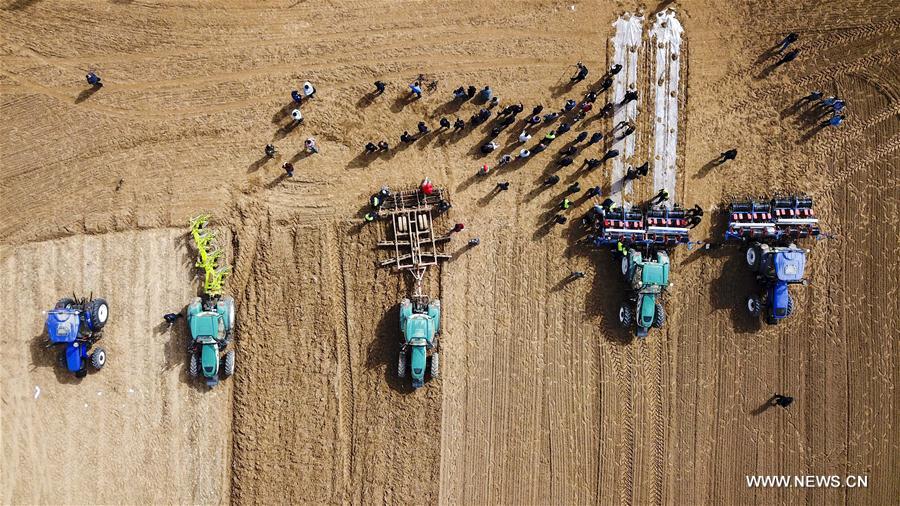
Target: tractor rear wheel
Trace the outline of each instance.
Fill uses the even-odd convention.
[[[666,319],[666,315],[664,307],[660,304],[658,302],[655,306],[655,311],[653,325],[656,328],[661,328],[664,326]]]
[[[89,305],[91,316],[91,329],[95,331],[102,329],[108,320],[109,312],[109,308],[107,303],[102,297],[91,301]]]
[[[103,348],[98,347],[91,355],[91,365],[97,370],[102,369],[106,362],[106,354]]]
[[[434,379],[438,379],[440,376],[440,369],[439,356],[440,356],[439,352],[433,352],[431,359],[431,377]]]
[[[397,370],[397,374],[399,378],[406,378],[406,354],[403,350],[399,354]]]
[[[235,370],[235,350],[230,350],[225,354],[224,367],[224,373],[227,378],[233,375]]]
[[[75,303],[74,299],[70,298],[62,298],[55,304],[55,309],[64,309],[72,307]]]
[[[627,303],[620,306],[618,317],[619,323],[624,327],[630,327],[633,321],[633,313],[629,305]]]
[[[197,377],[199,374],[199,369],[198,358],[197,354],[192,352],[189,359],[189,375],[192,377]]]
[[[761,309],[761,304],[759,298],[755,296],[750,296],[747,300],[747,307],[748,311],[751,315],[755,317],[759,316]]]
[[[227,330],[232,331],[235,326],[235,321],[236,317],[235,312],[235,305],[233,297],[228,296],[221,299],[224,306],[225,314],[224,316],[227,323]]]

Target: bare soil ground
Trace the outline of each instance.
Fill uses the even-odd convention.
[[[683,249],[674,254],[667,327],[638,342],[613,324],[622,291],[611,257],[574,246],[577,218],[591,203],[579,198],[566,226],[543,227],[570,182],[609,187],[608,167],[586,174],[571,167],[558,171],[564,184],[538,190],[566,137],[529,162],[477,179],[475,170],[500,156],[480,157],[490,125],[456,135],[437,133],[372,160],[360,154],[367,140],[396,139],[422,119],[435,129],[440,116],[469,118],[478,106],[447,104],[453,87],[490,83],[503,102],[553,108],[582,95],[607,65],[612,24],[621,13],[658,5],[622,2],[448,2],[224,3],[215,8],[145,2],[65,3],[19,0],[0,9],[0,116],[0,239],[1,305],[16,315],[2,338],[3,503],[237,503],[692,504],[891,504],[900,494],[896,330],[900,196],[900,6],[888,0],[812,2],[688,0],[673,3],[685,30],[677,184],[679,201],[713,210],[734,196],[807,191],[832,239],[810,244],[809,286],[792,287],[798,314],[777,326],[760,326],[743,315],[743,300],[753,285],[736,248],[709,253]],[[443,377],[414,392],[396,378],[397,302],[409,292],[408,280],[374,265],[379,226],[359,226],[365,201],[381,184],[405,188],[425,176],[450,189],[454,206],[443,226],[463,221],[467,228],[449,247],[455,259],[429,274],[427,290],[444,301]],[[228,287],[238,299],[238,373],[220,389],[204,394],[182,380],[182,351],[156,330],[161,314],[182,306],[193,292],[185,248],[177,239],[189,216],[212,210],[232,237],[229,254],[236,268]],[[33,348],[41,332],[40,311],[72,289],[104,291],[114,311],[107,337],[109,368],[73,386]],[[865,489],[748,489],[747,474],[869,476]],[[815,87],[848,100],[847,121],[838,129],[816,129],[796,101]],[[320,91],[304,108],[305,124],[291,131],[289,92],[308,78]],[[792,30],[800,33],[800,58],[776,69],[768,47]],[[640,103],[636,156],[652,153],[652,104]],[[438,90],[410,103],[405,86],[421,72],[440,81]],[[725,218],[711,210],[692,238],[718,239]],[[577,59],[592,68],[587,84],[565,87]],[[80,80],[87,68],[97,68],[107,85],[91,94]],[[797,397],[790,409],[765,408],[774,391]],[[738,160],[713,169],[709,162],[730,146],[739,149]],[[612,129],[611,120],[595,120],[566,133]],[[655,194],[650,177],[635,183],[635,200]],[[322,153],[307,157],[300,152],[306,136],[317,138]],[[500,134],[501,153],[512,152],[517,130]],[[376,78],[390,83],[385,96],[367,97]],[[645,67],[638,76],[644,96],[654,85]],[[272,141],[280,150],[274,161],[263,158],[262,147]],[[81,438],[87,408],[95,437]],[[298,169],[286,179],[279,166],[290,159]],[[512,181],[510,192],[490,193],[500,180]],[[563,279],[576,268],[589,276],[574,283]],[[575,160],[603,153],[599,145]],[[477,235],[481,246],[461,247]]]

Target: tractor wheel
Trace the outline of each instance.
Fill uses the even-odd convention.
[[[399,378],[406,378],[406,353],[402,351],[399,354],[397,370],[397,374]]]
[[[91,330],[97,331],[103,328],[108,320],[109,312],[109,308],[107,303],[102,297],[91,301],[89,306],[91,315]]]
[[[621,264],[621,271],[623,276],[627,278],[629,269],[629,260],[627,256],[628,255],[622,257]]]
[[[224,373],[226,377],[230,377],[234,374],[235,366],[235,350],[229,350],[225,356]]]
[[[439,352],[433,352],[431,359],[431,377],[434,379],[438,379],[440,376],[440,369],[439,356],[440,356]]]
[[[759,316],[761,309],[761,303],[758,297],[754,296],[750,296],[747,300],[747,308],[750,314],[755,317]]]
[[[794,307],[794,301],[793,297],[789,296],[788,295],[788,299],[785,317],[787,317],[791,315],[793,311]]]
[[[620,324],[624,327],[629,327],[633,322],[633,313],[629,305],[627,303],[620,306],[618,317]]]
[[[746,253],[746,263],[751,270],[755,272],[759,270],[763,258],[768,252],[768,245],[762,244],[757,244],[749,247]]]
[[[189,375],[192,377],[197,377],[199,374],[199,367],[198,358],[197,354],[192,352],[189,359]]]
[[[56,309],[64,309],[69,308],[75,304],[75,303],[74,299],[70,298],[62,298],[56,303],[55,308]]]
[[[98,347],[91,355],[91,365],[97,370],[102,369],[106,362],[106,354],[103,348]]]
[[[223,298],[222,301],[224,303],[225,311],[225,320],[227,323],[227,330],[230,331],[234,330],[236,317],[235,312],[235,305],[233,297],[228,296]]]
[[[657,303],[655,306],[655,311],[653,325],[656,328],[661,328],[664,326],[666,319],[666,313],[664,308],[661,304]]]

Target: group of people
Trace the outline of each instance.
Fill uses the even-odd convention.
[[[316,89],[308,80],[302,84],[302,91],[296,90],[291,90],[290,95],[295,108],[290,113],[292,120],[290,127],[293,128],[303,123],[304,117],[300,109],[301,104],[305,101],[315,98]],[[315,154],[319,152],[319,147],[314,137],[308,137],[304,142],[304,149],[307,154]],[[266,158],[270,159],[274,158],[278,151],[274,144],[268,143],[263,150]],[[284,170],[287,177],[293,177],[294,167],[292,162],[288,161],[282,164],[282,169]]]
[[[813,122],[819,122],[820,127],[835,126],[840,126],[845,118],[844,112],[845,106],[845,101],[837,96],[832,96],[824,97],[824,93],[819,90],[813,90],[810,94],[800,99],[799,104],[808,103],[814,105],[810,115]]]

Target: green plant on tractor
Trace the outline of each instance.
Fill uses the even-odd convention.
[[[230,266],[219,266],[218,262],[223,252],[217,245],[215,232],[207,227],[211,215],[205,214],[191,219],[190,224],[192,237],[198,252],[198,259],[195,265],[204,271],[204,282],[203,291],[208,296],[218,296],[224,293],[224,281],[231,271]]]

